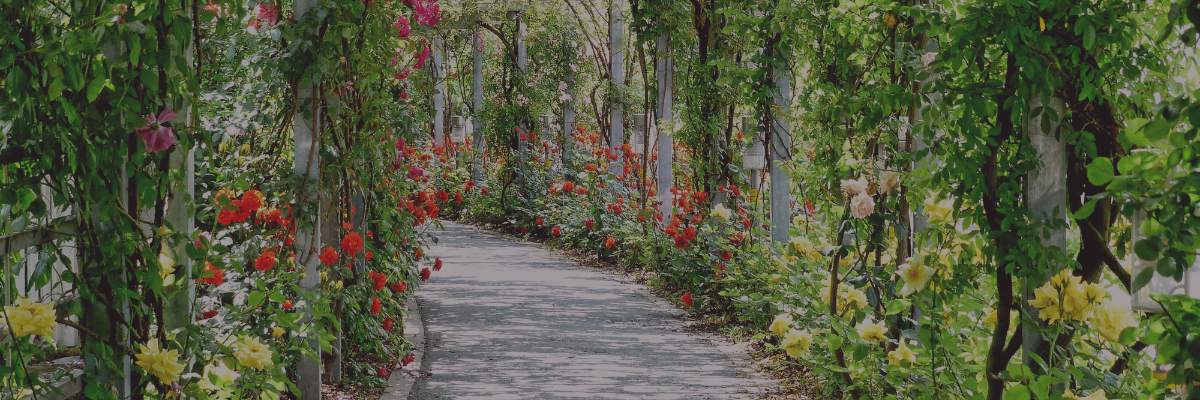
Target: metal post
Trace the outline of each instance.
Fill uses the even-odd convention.
[[[320,182],[320,165],[318,143],[320,113],[313,86],[304,86],[299,89],[297,102],[299,103],[294,119],[294,172],[309,181]],[[321,208],[318,202],[317,193],[313,192],[298,200],[310,206],[311,227],[304,229],[296,229],[296,261],[298,269],[303,269],[306,275],[300,282],[300,288],[310,293],[319,291],[320,261],[315,250],[320,245]],[[316,356],[302,357],[297,363],[297,386],[301,393],[301,400],[320,400],[322,377],[319,340],[315,337],[309,337],[308,342]],[[293,11],[296,20],[302,19],[303,14],[315,6],[318,0],[295,0]],[[311,320],[311,312],[308,312],[304,320]]]
[[[620,146],[623,142],[623,107],[621,96],[624,85],[624,79],[623,18],[617,1],[610,0],[610,45],[611,55],[610,74],[612,78],[614,93],[610,93],[610,129],[609,148]],[[622,154],[614,149],[613,152],[617,155],[617,159],[610,162],[610,171],[614,174],[622,174],[623,170]]]
[[[673,139],[671,135],[671,128],[673,124],[673,61],[670,56],[669,35],[663,34],[657,38],[657,48],[658,58],[656,64],[656,72],[658,84],[658,104],[657,173],[657,190],[660,213],[665,220],[669,219],[673,211],[673,201],[670,190],[673,186]]]

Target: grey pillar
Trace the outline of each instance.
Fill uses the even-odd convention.
[[[610,72],[615,92],[610,94],[610,129],[609,148],[620,146],[623,141],[623,107],[621,96],[624,85],[624,78],[623,17],[617,1],[610,0],[610,43],[611,57]],[[621,174],[623,170],[622,153],[614,149],[613,152],[618,155],[616,160],[610,162],[610,171],[614,174]]]
[[[508,18],[517,24],[517,30],[515,39],[516,45],[516,65],[517,71],[521,76],[525,76],[527,71],[527,52],[525,46],[525,35],[526,27],[520,15],[521,11],[511,10],[508,13]],[[518,125],[521,133],[529,134],[531,130],[526,121],[520,121]],[[524,151],[527,147],[527,140],[520,140],[518,133],[519,150]],[[524,158],[522,158],[522,164],[524,164]]]
[[[573,151],[574,141],[571,135],[576,132],[574,127],[575,119],[575,112],[574,108],[575,96],[574,85],[575,87],[575,71],[571,69],[571,65],[575,60],[575,47],[574,42],[568,42],[567,47],[568,51],[567,58],[567,75],[565,79],[567,85],[566,94],[572,99],[563,103],[562,130],[563,137],[562,156],[564,166],[570,166],[571,151]],[[567,33],[569,40],[573,40],[575,36],[573,31]]]
[[[1040,159],[1040,165],[1028,174],[1025,195],[1034,218],[1047,222],[1065,220],[1068,207],[1066,188],[1066,153],[1065,141],[1058,135],[1065,109],[1063,101],[1057,98],[1050,98],[1049,104],[1044,109],[1042,96],[1036,96],[1031,99],[1025,129],[1033,147],[1037,152]],[[1024,325],[1022,335],[1023,363],[1037,372],[1040,368],[1030,356],[1035,353],[1046,354],[1045,346],[1052,346],[1035,327]],[[1045,327],[1044,321],[1037,317],[1038,309],[1027,304],[1034,297],[1033,290],[1042,285],[1054,272],[1048,270],[1044,277],[1030,276],[1024,281],[1021,302],[1024,313],[1031,315],[1041,328]],[[1066,251],[1066,230],[1054,228],[1043,242],[1046,247],[1057,247],[1062,251]],[[1039,107],[1047,111],[1052,109],[1057,115],[1048,124],[1050,130],[1043,130],[1043,118],[1051,117],[1045,112],[1039,112]]]
[[[792,78],[786,63],[780,63],[772,66],[772,75],[776,88],[773,98],[776,108],[770,131],[771,136],[770,149],[770,181],[771,185],[770,204],[772,226],[771,235],[773,240],[779,243],[786,243],[789,239],[789,233],[791,213],[791,194],[790,177],[783,167],[783,163],[791,158],[790,148],[791,142],[790,125],[787,121],[787,114],[790,109],[790,105]]]
[[[128,356],[122,356],[114,362],[116,368],[109,368],[101,356],[115,357],[115,355],[99,354],[89,350],[94,346],[108,346],[103,341],[90,335],[81,335],[83,348],[84,370],[87,379],[94,381],[103,387],[110,389],[120,398],[127,398],[131,393],[131,364]],[[112,310],[101,301],[85,301],[81,302],[85,311],[81,317],[81,323],[90,330],[109,337],[126,347],[130,344],[128,330],[114,322],[112,316],[116,311]],[[124,42],[112,42],[103,44],[101,51],[108,60],[117,60],[125,51]],[[112,222],[102,222],[100,212],[100,204],[95,203],[90,206],[92,222],[106,234],[111,233],[114,228]],[[118,201],[120,206],[127,209],[128,179],[120,178],[121,184]],[[112,294],[129,287],[127,280],[107,281],[108,291]],[[127,322],[129,319],[129,304],[127,298],[119,307]],[[101,269],[82,264],[78,272],[87,278],[89,270],[94,271]],[[121,177],[126,177],[126,157],[117,173]],[[86,258],[89,264],[109,261]],[[96,287],[91,290],[103,290],[103,287]]]
[[[185,328],[193,323],[195,291],[195,283],[192,279],[192,262],[186,250],[189,241],[181,241],[174,249],[177,267],[176,276],[181,276],[172,287],[166,288],[166,303],[163,317],[164,326],[169,330]],[[169,197],[165,218],[171,225],[173,230],[185,234],[189,239],[195,230],[195,221],[189,214],[189,207],[194,204],[195,148],[183,149],[180,145],[176,145],[176,149],[171,153],[170,164],[172,169],[177,168],[183,172],[183,181],[179,187],[173,189]],[[191,123],[191,103],[185,98],[177,107],[179,118],[172,124],[185,127]],[[192,41],[188,41],[183,50],[186,60],[192,65],[194,54]],[[190,354],[185,354],[184,359],[189,358]],[[175,104],[169,104],[175,109]]]
[[[320,182],[319,146],[318,142],[320,112],[312,86],[299,88],[297,100],[299,104],[294,119],[294,139],[295,145],[294,172],[308,180]],[[301,289],[311,293],[319,290],[320,261],[313,249],[319,247],[320,241],[321,210],[318,201],[317,193],[308,193],[306,197],[300,200],[310,206],[311,214],[297,217],[311,218],[312,228],[296,229],[296,261],[298,269],[303,269],[306,275],[300,282]],[[319,342],[317,337],[308,338],[308,344],[313,350],[316,357],[302,357],[296,364],[298,378],[297,387],[301,392],[301,400],[320,400],[322,377]],[[305,13],[316,5],[317,0],[295,0],[293,10],[295,19],[299,20]],[[304,320],[311,320],[310,311]]]
[[[444,60],[443,53],[443,43],[441,39],[435,37],[432,42],[432,57],[433,61],[430,65],[432,76],[435,81],[435,92],[433,97],[434,117],[433,137],[435,142],[435,146],[444,146],[444,120],[445,98],[446,87],[442,74]]]
[[[476,150],[475,159],[475,167],[473,173],[473,180],[479,183],[482,179],[482,172],[483,164],[482,160],[484,147],[483,132],[479,114],[483,108],[483,90],[482,86],[483,78],[482,72],[483,54],[479,49],[482,44],[482,38],[480,30],[477,26],[474,30],[472,51],[473,55],[473,115],[472,119],[475,136],[475,146]]]
[[[657,54],[656,71],[658,87],[658,104],[657,171],[657,187],[659,206],[659,210],[665,221],[670,218],[673,211],[672,197],[670,191],[673,185],[673,140],[671,133],[673,115],[673,61],[670,56],[669,41],[669,36],[665,34],[659,36],[657,40]]]

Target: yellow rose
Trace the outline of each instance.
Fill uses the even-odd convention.
[[[236,345],[235,357],[242,366],[258,370],[268,366],[273,365],[272,356],[272,352],[267,345],[263,343],[256,337],[245,337],[241,342]]]
[[[777,336],[782,337],[791,327],[794,322],[792,316],[788,313],[784,313],[776,316],[770,326],[769,330]]]
[[[846,310],[860,310],[868,307],[868,301],[864,292],[856,288],[846,285],[847,288],[844,292],[841,300]]]
[[[228,150],[228,142],[221,142],[218,146],[218,152],[224,152]]]
[[[1052,324],[1063,318],[1062,312],[1059,305],[1058,290],[1052,286],[1049,282],[1034,290],[1034,299],[1027,302],[1031,305],[1039,309],[1039,318],[1046,320]]]
[[[711,210],[711,217],[721,220],[727,220],[732,217],[732,212],[722,204],[718,204]]]
[[[227,386],[239,378],[241,374],[229,368],[222,362],[218,364],[209,364],[204,367],[202,379],[198,383],[199,388],[208,392],[213,392]]]
[[[157,338],[150,340],[148,344],[139,346],[140,353],[136,355],[137,360],[136,365],[143,369],[144,371],[154,375],[161,381],[165,383],[169,383],[177,381],[184,367],[178,362],[179,358],[179,353],[174,350],[165,350],[160,347]]]
[[[786,353],[791,357],[798,358],[803,354],[807,354],[813,340],[813,335],[806,330],[789,330],[784,337],[781,344]]]
[[[30,335],[37,335],[49,338],[53,333],[52,328],[58,325],[53,302],[41,303],[35,303],[26,298],[20,297],[16,300],[15,306],[4,306],[13,334],[18,338]]]
[[[272,332],[272,336],[276,338],[279,338],[283,336],[285,332],[282,328],[281,328],[277,326],[275,327],[274,327]]]
[[[819,260],[823,257],[814,244],[807,237],[797,236],[789,240],[789,243],[799,255],[812,260]]]
[[[1110,303],[1105,303],[1095,307],[1095,312],[1091,320],[1092,325],[1102,337],[1111,342],[1118,342],[1121,332],[1127,328],[1138,326],[1138,319],[1131,313],[1129,309],[1115,306]]]
[[[886,335],[887,329],[884,322],[867,319],[860,323],[857,327],[857,331],[861,339],[868,342],[877,343],[886,340]]]
[[[904,341],[901,341],[898,348],[888,353],[888,358],[891,365],[901,366],[910,365],[916,362],[916,353],[909,348]]]
[[[923,259],[920,255],[908,258],[906,263],[899,266],[898,270],[898,274],[904,282],[899,294],[903,297],[919,291],[925,287],[937,270],[923,264]]]
[[[160,276],[163,280],[163,285],[168,286],[174,283],[174,274],[177,264],[172,251],[164,242],[161,247],[158,255],[161,268],[160,272]]]
[[[934,224],[949,222],[953,222],[952,218],[954,199],[950,198],[941,201],[937,201],[935,196],[930,196],[923,201],[923,212],[927,217],[929,223]]]

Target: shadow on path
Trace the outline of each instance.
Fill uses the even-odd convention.
[[[662,300],[648,298],[644,286],[619,283],[612,276],[580,267],[537,246],[468,226],[446,222],[446,231],[436,233],[440,240],[428,253],[444,260],[444,266],[416,294],[425,321],[427,352],[421,370],[429,372],[417,381],[411,399],[717,399],[748,398],[753,381],[740,375],[730,358],[699,335],[680,331],[683,324],[674,316],[683,312],[665,305]]]

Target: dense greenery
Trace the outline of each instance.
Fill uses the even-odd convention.
[[[345,354],[344,378],[374,385],[406,357],[408,345],[396,334],[410,290],[430,274],[422,248],[438,216],[486,222],[647,269],[658,287],[709,318],[732,318],[807,374],[826,398],[1200,398],[1200,302],[1182,295],[1154,295],[1164,311],[1145,315],[1117,301],[1155,279],[1182,280],[1200,248],[1200,63],[1196,55],[1200,1],[985,1],[641,0],[598,2],[320,0],[300,18],[290,2],[164,0],[155,2],[0,0],[0,128],[5,172],[0,189],[4,234],[59,235],[39,247],[43,268],[6,275],[5,319],[12,357],[3,368],[4,399],[47,384],[26,367],[46,357],[58,323],[81,329],[88,398],[114,398],[121,353],[133,357],[132,397],[273,398],[297,389],[296,362],[323,352],[327,362]],[[741,153],[776,116],[790,125],[790,146],[769,150],[788,159],[773,174],[787,173],[791,186],[773,188],[741,166]],[[483,127],[463,143],[431,140],[437,113],[472,116]],[[304,179],[292,167],[306,123],[316,127],[321,179]],[[634,113],[650,113],[654,132],[674,137],[674,148],[657,148],[650,134],[647,155],[629,145]],[[770,241],[769,192],[790,194],[790,242]],[[674,155],[671,215],[659,214],[653,164],[668,151]],[[656,121],[658,69],[673,59],[675,119]],[[617,86],[610,72],[609,19],[624,21],[624,86]],[[1048,209],[1030,182],[1046,175],[1065,193]],[[483,107],[474,109],[471,59],[483,56]],[[625,143],[609,143],[609,111],[624,110]],[[540,115],[562,115],[577,110],[575,126],[540,122]],[[791,96],[777,103],[776,76],[790,76]],[[1045,171],[1055,157],[1065,159],[1065,172]],[[1066,147],[1061,154],[1043,154],[1055,138]],[[444,90],[446,108],[434,109],[436,90]],[[12,251],[8,261],[23,261],[30,251]],[[760,127],[743,133],[741,115]]]

